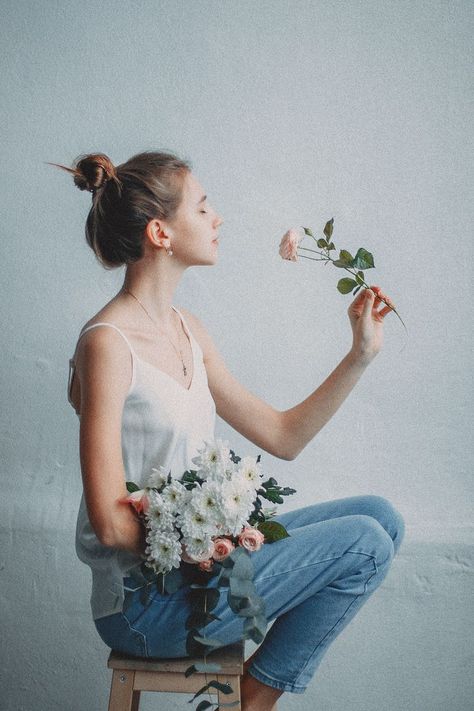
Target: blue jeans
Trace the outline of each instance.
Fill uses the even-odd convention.
[[[274,517],[287,527],[290,537],[265,546],[250,556],[254,566],[254,581],[258,594],[264,598],[267,619],[274,622],[256,653],[248,670],[251,675],[269,686],[295,693],[303,693],[314,674],[330,644],[345,627],[384,579],[404,536],[404,521],[400,514],[386,498],[365,494],[311,505]],[[149,657],[186,657],[186,635],[185,622],[190,612],[186,599],[188,588],[182,588],[173,595],[165,596],[153,591],[151,604],[145,608],[140,601],[140,590],[129,592],[131,603],[125,611],[95,620],[97,631],[108,647],[134,655]],[[205,635],[229,644],[241,639],[243,620],[228,608],[225,588],[213,613],[220,617],[204,628]],[[135,588],[133,578],[124,578],[126,588]]]

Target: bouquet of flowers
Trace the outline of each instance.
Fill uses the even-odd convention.
[[[128,495],[123,501],[132,505],[146,529],[147,548],[140,569],[129,572],[143,587],[143,602],[147,605],[149,588],[156,585],[161,594],[171,594],[184,585],[190,585],[191,613],[185,625],[189,631],[186,648],[190,656],[204,655],[204,664],[193,665],[186,671],[187,676],[198,671],[216,673],[219,667],[206,661],[206,654],[222,645],[218,640],[207,638],[200,630],[216,618],[212,613],[220,598],[219,588],[228,588],[227,601],[232,611],[244,618],[243,637],[259,643],[264,639],[267,624],[263,600],[259,597],[253,584],[252,553],[260,549],[263,544],[278,541],[289,535],[284,526],[273,519],[277,507],[264,508],[262,498],[274,504],[283,504],[283,497],[295,493],[294,489],[279,486],[273,476],[263,482],[259,456],[239,458],[222,439],[205,443],[192,460],[196,468],[185,471],[178,480],[161,466],[152,469],[145,487],[141,490],[134,482],[127,482]],[[232,693],[230,687],[214,680],[198,692],[203,693],[210,687],[218,688],[225,693]],[[207,585],[216,576],[216,588]]]

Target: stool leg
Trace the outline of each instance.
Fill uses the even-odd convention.
[[[233,690],[233,694],[225,694],[217,690],[218,702],[219,704],[222,703],[237,701],[240,703],[232,708],[236,711],[241,711],[241,707],[240,686],[240,675],[229,675],[225,676],[221,675],[218,675],[217,678],[219,682],[223,683],[227,683],[231,686]]]
[[[134,707],[132,705],[135,695],[133,690],[135,673],[134,671],[126,670],[114,669],[113,674],[109,700],[108,711],[133,711]],[[135,711],[139,708],[137,704]]]
[[[140,690],[134,690],[132,700],[131,711],[139,711],[140,695]]]

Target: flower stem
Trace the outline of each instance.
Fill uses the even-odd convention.
[[[308,259],[315,261],[328,261],[335,262],[330,256],[318,251],[307,248],[301,247],[299,245],[298,249],[301,249],[322,255],[322,259],[317,259],[303,254],[299,254],[299,256]],[[376,297],[387,305],[397,316],[402,323],[407,332],[406,326],[397,311],[394,307],[389,305],[386,300],[379,296]],[[351,271],[349,267],[342,267],[347,271],[353,276],[358,276],[355,272]],[[369,290],[370,286],[364,281],[366,280],[361,279],[363,287]]]

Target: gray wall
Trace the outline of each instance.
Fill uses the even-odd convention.
[[[82,234],[91,196],[76,190],[68,176],[44,161],[71,162],[79,153],[101,151],[119,163],[143,149],[172,149],[192,160],[195,172],[224,220],[218,265],[188,270],[175,302],[194,311],[205,322],[232,371],[250,390],[282,410],[302,400],[326,378],[351,346],[351,331],[346,311],[351,299],[334,288],[341,272],[310,261],[282,262],[277,252],[281,234],[293,225],[309,225],[317,232],[333,216],[335,246],[355,251],[361,245],[374,253],[376,269],[366,274],[392,297],[409,329],[407,335],[394,314],[385,319],[385,346],[337,414],[294,462],[284,462],[262,452],[265,470],[299,491],[285,507],[365,493],[384,495],[401,510],[407,525],[406,541],[385,582],[329,651],[306,695],[282,697],[281,711],[343,708],[394,711],[468,711],[474,690],[469,680],[473,544],[471,454],[471,396],[472,204],[468,119],[472,111],[471,61],[472,4],[467,2],[362,2],[189,0],[144,2],[5,2],[1,4],[2,87],[1,256],[3,361],[0,435],[3,494],[1,498],[2,707],[10,711],[105,710],[108,692],[107,650],[94,630],[89,611],[90,571],[74,557],[74,524],[82,486],[78,456],[78,421],[66,398],[67,367],[80,327],[120,288],[123,271],[106,272],[98,265]],[[220,421],[217,434],[229,438],[241,454],[257,453],[257,449]],[[143,709],[155,708],[159,699],[146,694]],[[169,710],[187,707],[175,697],[166,701]]]

